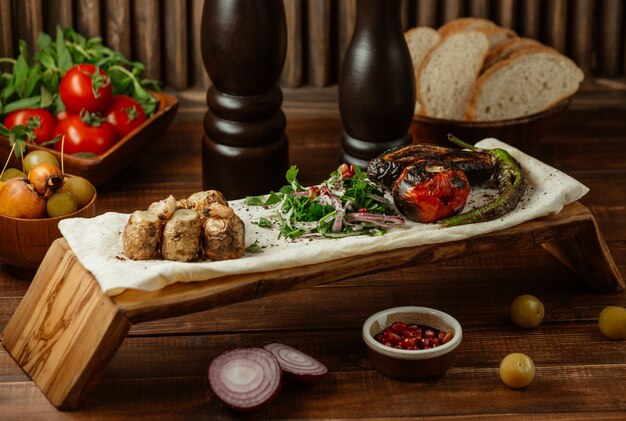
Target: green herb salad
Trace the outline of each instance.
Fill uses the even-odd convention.
[[[262,196],[248,196],[243,203],[249,206],[261,206],[268,210],[267,215],[252,222],[263,228],[279,227],[279,238],[284,237],[293,239],[306,236],[320,236],[336,238],[359,235],[375,236],[384,234],[387,230],[404,224],[404,218],[398,215],[394,207],[381,190],[367,179],[367,174],[358,167],[342,164],[338,169],[330,174],[329,178],[317,186],[304,187],[297,181],[298,167],[292,166],[286,173],[287,184],[278,191]]]

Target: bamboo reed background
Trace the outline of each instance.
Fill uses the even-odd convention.
[[[0,56],[15,56],[19,39],[24,39],[32,46],[41,30],[52,32],[57,24],[73,27],[86,36],[102,36],[108,45],[146,64],[147,76],[162,80],[173,90],[205,89],[211,84],[202,65],[200,53],[200,23],[203,0],[0,0]],[[403,23],[406,28],[419,25],[438,26],[447,21],[464,16],[486,17],[514,30],[520,35],[531,37],[550,45],[572,57],[589,76],[620,77],[625,76],[625,0],[403,0]],[[333,85],[337,81],[343,55],[349,42],[356,16],[356,0],[284,0],[288,31],[288,53],[281,81],[283,86],[298,87],[306,85],[318,87]]]

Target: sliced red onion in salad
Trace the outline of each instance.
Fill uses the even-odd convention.
[[[277,359],[282,370],[295,376],[300,381],[306,383],[310,383],[318,380],[325,376],[328,372],[327,367],[316,359],[301,351],[288,345],[280,343],[270,343],[263,348],[271,352]]]
[[[281,367],[278,360],[273,353],[261,348],[239,348],[222,353],[211,362],[208,372],[209,383],[216,396],[226,405],[237,410],[248,411],[256,409],[267,404],[278,395],[282,384]]]

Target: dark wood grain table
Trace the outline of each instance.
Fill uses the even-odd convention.
[[[57,411],[0,346],[0,420],[113,419],[164,419],[297,418],[412,418],[418,416],[440,419],[626,419],[626,341],[610,341],[598,331],[597,316],[606,305],[626,306],[626,293],[597,293],[539,246],[477,255],[435,264],[415,264],[320,286],[257,299],[181,317],[134,325],[101,381],[78,412]],[[620,272],[626,275],[626,87],[615,81],[593,81],[578,94],[560,124],[541,142],[542,159],[585,183],[592,191],[580,201],[595,213]],[[359,331],[366,317],[381,309],[401,305],[424,305],[452,313],[464,326],[464,338],[454,366],[440,379],[419,383],[393,381],[374,371],[366,359]],[[229,348],[260,345],[273,341],[288,342],[325,362],[331,372],[322,382],[305,387],[287,382],[278,398],[269,406],[251,414],[240,415],[223,407],[207,385],[207,366],[216,355]],[[99,189],[98,214],[109,211],[130,212],[171,194],[181,198],[201,189],[200,139],[202,107],[183,99],[180,115],[162,139],[135,161],[130,168]],[[285,92],[291,163],[299,165],[302,183],[318,183],[337,167],[341,129],[333,90],[304,90],[305,94]],[[510,352],[525,352],[533,358],[537,368],[535,380],[524,390],[511,390],[498,379],[497,368],[501,359]],[[522,330],[513,326],[508,317],[509,304],[518,294],[534,294],[545,303],[546,320],[535,330]],[[0,331],[4,328],[30,284],[13,276],[7,265],[0,263]]]

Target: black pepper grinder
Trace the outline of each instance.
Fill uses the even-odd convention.
[[[342,137],[341,161],[348,163],[366,167],[369,160],[390,148],[411,143],[411,136],[408,130],[411,124],[415,103],[415,84],[412,60],[403,34],[401,16],[402,0],[357,0],[357,9],[355,29],[346,53],[339,83],[339,107],[345,130]]]
[[[281,108],[283,96],[278,81],[285,59],[287,42],[285,9],[282,0],[205,0],[201,28],[201,45],[204,64],[213,84],[206,95],[209,109],[204,118],[204,136],[202,142],[203,188],[219,189],[228,199],[235,199],[250,195],[260,195],[279,188],[284,184],[284,176],[288,166],[288,145],[284,130],[287,122]]]

